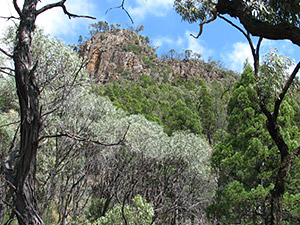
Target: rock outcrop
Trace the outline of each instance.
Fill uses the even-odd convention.
[[[137,80],[141,74],[144,74],[156,78],[158,81],[166,78],[171,81],[180,77],[184,79],[189,79],[202,77],[210,80],[217,79],[222,77],[222,71],[215,62],[206,63],[202,60],[197,60],[192,58],[186,59],[181,59],[177,57],[170,57],[164,60],[159,59],[152,47],[148,46],[148,39],[136,33],[136,32],[124,29],[118,29],[109,31],[97,33],[89,40],[82,44],[79,51],[81,56],[85,56],[89,58],[88,67],[88,71],[98,82],[105,83],[121,77],[132,80]]]

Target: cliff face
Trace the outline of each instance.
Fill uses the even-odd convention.
[[[164,60],[159,59],[152,48],[147,43],[147,39],[135,32],[123,29],[97,33],[88,41],[81,45],[80,50],[80,55],[88,57],[88,72],[99,82],[103,83],[111,81],[115,79],[120,79],[121,77],[132,80],[137,80],[140,74],[144,74],[159,80],[167,78],[171,81],[179,76],[186,80],[198,77],[209,79],[217,79],[222,77],[222,70],[217,67],[216,63],[206,63],[202,60],[190,59],[182,59],[171,57]]]

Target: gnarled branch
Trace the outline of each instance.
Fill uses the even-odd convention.
[[[64,13],[69,17],[69,19],[78,17],[81,18],[97,19],[94,17],[82,15],[77,15],[69,12],[66,7],[65,4],[66,0],[61,0],[61,1],[54,3],[45,5],[45,6],[38,10],[37,9],[36,15],[38,15],[48,10],[53,8],[60,7],[62,8]]]
[[[197,36],[196,36],[192,34],[190,34],[191,36],[197,39],[200,37],[203,31],[203,28],[204,24],[207,24],[215,20],[216,20],[218,13],[217,15],[217,11],[212,11],[213,16],[212,17],[211,19],[204,21],[199,24],[200,28],[200,30]]]

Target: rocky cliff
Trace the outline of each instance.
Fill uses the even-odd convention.
[[[159,80],[168,78],[171,81],[180,77],[187,80],[194,78],[205,78],[210,80],[215,79],[221,79],[224,70],[219,68],[215,62],[206,63],[202,60],[191,57],[180,59],[180,57],[164,57],[164,60],[160,59],[155,53],[152,47],[148,45],[149,40],[133,31],[124,29],[118,29],[109,31],[97,33],[89,40],[82,44],[79,51],[81,56],[85,56],[89,58],[88,67],[88,71],[98,82],[105,83],[121,77],[132,80],[137,80],[140,74],[145,74]]]

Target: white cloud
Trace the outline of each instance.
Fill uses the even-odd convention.
[[[170,49],[176,49],[180,48],[183,44],[183,39],[180,37],[177,38],[177,40],[173,39],[169,37],[160,37],[162,36],[155,38],[154,37],[153,44],[156,47],[162,47],[163,45],[166,46],[166,45],[169,46]]]
[[[72,34],[76,35],[76,29],[79,29],[81,26],[90,24],[92,20],[81,18],[74,18],[70,20],[63,12],[61,8],[55,8],[47,11],[37,17],[36,24],[44,29],[46,33],[53,35],[68,34]],[[75,14],[84,15],[92,15],[94,6],[90,0],[68,0],[66,4],[68,11]],[[12,16],[18,16],[12,4],[12,0],[1,0],[5,2],[0,6],[0,15],[5,17]],[[12,21],[7,21],[1,18],[0,23],[0,32],[3,32],[7,26],[12,24]],[[38,4],[38,8],[40,8],[44,5],[51,3],[57,2],[57,0],[46,0]],[[18,4],[21,9],[22,7],[24,0],[19,0]]]
[[[55,8],[45,12],[37,17],[37,25],[43,28],[46,32],[52,34],[50,35],[70,34],[76,35],[76,29],[79,29],[81,26],[90,24],[92,20],[81,18],[75,18],[69,19],[67,15],[64,14],[62,8]],[[66,6],[69,12],[74,14],[83,15],[92,15],[94,6],[89,0],[71,0],[66,2]],[[57,2],[57,0],[49,0],[44,3],[39,5],[39,8],[46,4]]]
[[[190,35],[191,33],[190,31],[186,31],[185,36],[185,37],[187,41],[187,45],[185,49],[192,50],[192,51],[201,55],[203,59],[207,60],[209,58],[213,56],[214,52],[214,51],[205,47],[205,43],[201,39],[197,39],[193,37]]]
[[[136,7],[129,6],[128,9],[129,14],[135,18],[137,18],[141,20],[145,18],[148,14],[154,15],[160,17],[166,16],[168,11],[171,9],[172,9],[174,0],[135,0]]]
[[[278,50],[280,55],[285,55],[290,57],[293,58],[293,57],[297,51],[297,48],[291,41],[287,40],[264,40],[262,43],[261,47],[262,51],[262,54],[266,54],[270,49],[276,49]]]
[[[229,52],[223,55],[221,55],[221,57],[226,65],[231,69],[235,71],[242,72],[244,64],[244,63],[247,59],[252,66],[253,63],[253,59],[250,47],[248,43],[244,42],[237,42],[232,45],[232,50]]]
[[[184,50],[191,50],[195,53],[197,53],[201,55],[203,59],[207,60],[209,58],[213,56],[214,52],[214,51],[205,47],[205,45],[204,41],[197,39],[196,39],[190,35],[191,33],[190,31],[186,31],[184,36],[182,37],[177,37],[177,39],[169,37],[170,36],[160,37],[162,36],[153,39],[153,46],[158,47],[164,51],[165,53],[170,50],[173,49],[179,53],[183,51]]]
[[[18,17],[17,13],[14,8],[13,5],[12,0],[0,0],[2,1],[0,9],[0,15],[3,17],[12,17],[10,16]],[[13,20],[1,19],[0,20],[0,33],[3,34],[3,33],[9,25],[13,25]],[[17,2],[20,8],[22,7],[24,0],[19,0]]]

